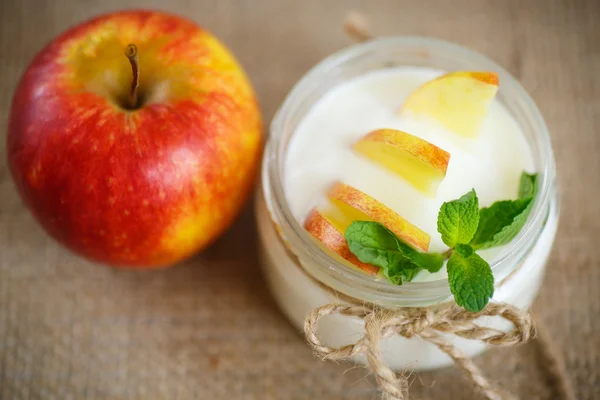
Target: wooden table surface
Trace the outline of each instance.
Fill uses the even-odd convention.
[[[204,253],[170,270],[140,272],[110,269],[87,262],[65,251],[45,235],[22,205],[7,172],[4,140],[0,140],[0,399],[193,399],[328,400],[377,398],[374,383],[363,368],[319,362],[307,348],[301,335],[285,320],[268,293],[258,267],[254,221],[250,207],[225,236]],[[360,10],[370,17],[375,35],[426,35],[457,42],[492,57],[517,77],[536,100],[550,128],[559,172],[562,214],[557,241],[549,263],[544,288],[533,310],[548,325],[580,399],[600,399],[600,262],[594,251],[600,237],[600,34],[600,1],[540,0],[369,1],[185,0],[135,2],[131,0],[3,0],[0,4],[0,129],[5,132],[12,93],[24,68],[48,40],[70,26],[99,13],[129,7],[160,8],[186,15],[214,32],[237,54],[257,89],[267,123],[292,86],[315,62],[350,43],[340,27],[349,10]],[[476,360],[486,373],[525,399],[557,399],[534,344],[511,349],[493,350]],[[478,398],[457,370],[451,369],[415,375],[411,390],[415,399],[465,399]]]

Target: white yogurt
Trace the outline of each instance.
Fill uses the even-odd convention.
[[[520,174],[524,170],[533,172],[533,157],[519,125],[498,100],[492,103],[479,136],[475,139],[464,139],[432,122],[397,116],[397,111],[407,96],[421,84],[440,75],[442,71],[420,68],[396,68],[367,74],[331,89],[315,104],[300,123],[289,144],[284,171],[284,190],[290,209],[300,224],[313,207],[322,203],[331,184],[340,180],[368,194],[382,202],[431,236],[430,251],[443,251],[445,247],[437,230],[437,215],[442,202],[458,198],[473,187],[477,192],[482,207],[499,200],[516,198]],[[370,131],[378,128],[395,128],[420,137],[449,152],[451,157],[447,173],[434,198],[428,198],[396,175],[354,153],[351,144]],[[340,301],[332,291],[325,289],[308,276],[286,250],[271,221],[264,199],[260,195],[257,204],[257,219],[262,244],[261,248],[262,264],[269,286],[282,310],[300,331],[307,313],[318,306]],[[519,307],[529,307],[538,291],[557,226],[557,212],[554,202],[537,243],[522,264],[504,284],[496,288],[493,301],[509,303]],[[451,364],[450,358],[432,345],[418,338],[391,337],[381,343],[382,354],[388,365],[399,370],[408,367],[418,370],[439,368]],[[361,319],[335,316],[321,322],[319,335],[327,345],[338,346],[354,342],[365,333]],[[452,337],[451,342],[470,357],[484,351],[483,343]],[[422,272],[414,281],[444,279],[447,273],[443,270],[435,274]],[[507,327],[503,321],[485,320],[484,325],[501,329]],[[479,253],[491,262],[499,250],[493,249]],[[364,362],[364,358],[356,357],[356,362]]]

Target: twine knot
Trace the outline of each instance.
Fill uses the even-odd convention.
[[[404,373],[398,374],[383,363],[379,350],[379,341],[393,335],[398,335],[408,338],[417,336],[435,345],[442,351],[452,358],[456,365],[462,369],[488,400],[505,400],[513,397],[494,387],[468,357],[449,342],[442,334],[451,334],[468,339],[479,340],[493,346],[513,346],[530,340],[537,334],[530,314],[513,306],[505,304],[488,304],[482,312],[472,313],[461,308],[453,302],[439,306],[414,308],[386,309],[373,305],[360,305],[328,304],[312,310],[306,317],[304,327],[306,339],[317,355],[326,360],[343,361],[361,353],[366,356],[368,366],[374,374],[385,400],[404,400],[408,398],[408,379]],[[336,348],[324,345],[316,334],[319,320],[326,316],[335,314],[361,318],[364,322],[365,335],[355,343]],[[513,328],[506,331],[481,326],[475,323],[476,319],[484,316],[501,318],[512,323]]]

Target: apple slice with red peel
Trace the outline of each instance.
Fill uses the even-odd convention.
[[[440,183],[445,177],[450,158],[450,154],[444,150],[421,138],[404,132],[392,129],[381,129],[370,132],[354,144],[354,149],[361,154],[373,161],[378,163],[401,176],[419,190],[431,196],[435,194]]]
[[[427,251],[429,246],[430,236],[403,218],[397,213],[374,198],[355,188],[341,182],[337,182],[329,191],[327,195],[333,206],[331,211],[325,210],[324,215],[339,231],[344,232],[351,222],[356,220],[365,221],[372,221],[379,222],[395,234],[403,241],[421,251]]]
[[[304,227],[310,234],[329,250],[355,266],[364,272],[370,275],[378,275],[379,267],[369,264],[363,263],[349,250],[344,234],[333,225],[319,210],[313,209],[305,220]]]
[[[489,104],[496,94],[498,89],[498,75],[493,72],[450,72],[424,84],[412,93],[405,102],[401,109],[401,114],[412,113],[417,116],[425,116],[436,120],[447,128],[465,137],[474,137],[478,135],[482,123],[485,118]]]

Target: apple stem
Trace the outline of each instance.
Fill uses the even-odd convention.
[[[132,68],[132,73],[133,77],[130,92],[130,104],[133,109],[137,107],[137,92],[139,85],[139,71],[138,50],[136,44],[129,44],[125,50],[125,54],[128,58]]]

